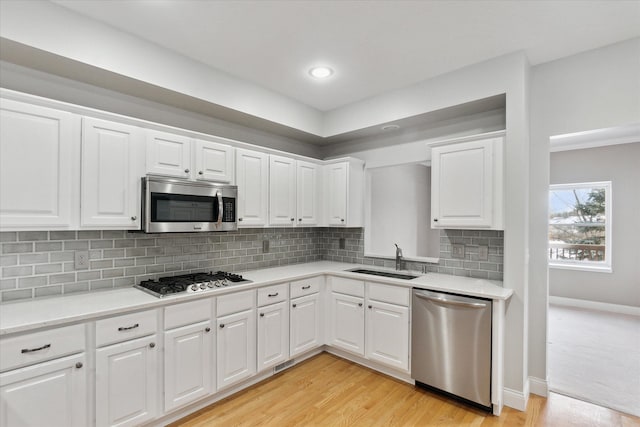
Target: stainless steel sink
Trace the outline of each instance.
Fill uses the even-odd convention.
[[[378,276],[394,278],[398,279],[409,280],[417,278],[418,276],[408,274],[391,272],[385,271],[374,270],[364,269],[352,269],[347,271],[356,273],[374,275]]]

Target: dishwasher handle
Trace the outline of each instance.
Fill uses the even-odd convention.
[[[436,297],[428,295],[418,292],[414,292],[415,296],[419,298],[446,305],[462,307],[471,308],[476,308],[478,309],[487,307],[487,304],[483,303],[475,303],[451,300],[441,297]]]

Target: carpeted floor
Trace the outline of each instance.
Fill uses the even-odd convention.
[[[550,304],[549,309],[548,363],[549,389],[553,391],[640,417],[640,316],[617,314]]]

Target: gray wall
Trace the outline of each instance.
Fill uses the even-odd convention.
[[[0,298],[2,302],[131,286],[143,280],[194,272],[217,270],[241,271],[315,261],[324,259],[352,263],[394,267],[394,261],[363,257],[363,228],[266,228],[262,229],[246,229],[225,233],[140,234],[121,231],[64,231],[0,232]],[[428,270],[451,274],[502,280],[502,232],[450,231],[441,237],[441,265],[427,264]],[[73,259],[75,250],[89,250],[90,265],[88,270],[75,270]],[[450,260],[450,241],[467,243],[467,260]],[[485,263],[477,262],[477,244],[489,245],[490,259]],[[263,240],[269,240],[269,252],[263,252]],[[346,249],[339,249],[339,238],[345,238]],[[421,269],[421,265],[413,262],[408,268]]]
[[[628,144],[551,153],[550,174],[550,184],[558,184],[596,181],[612,181],[612,273],[567,270],[555,268],[549,268],[549,294],[555,296],[631,306],[640,306],[640,222],[638,216],[640,212],[640,142]]]

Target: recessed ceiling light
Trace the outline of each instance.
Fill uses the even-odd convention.
[[[317,79],[324,79],[330,77],[334,73],[333,69],[330,68],[325,66],[317,66],[319,67],[314,67],[309,70],[309,74],[313,77]]]
[[[390,125],[386,125],[381,128],[384,131],[389,131],[396,130],[400,128],[400,126],[395,124],[388,124]]]

